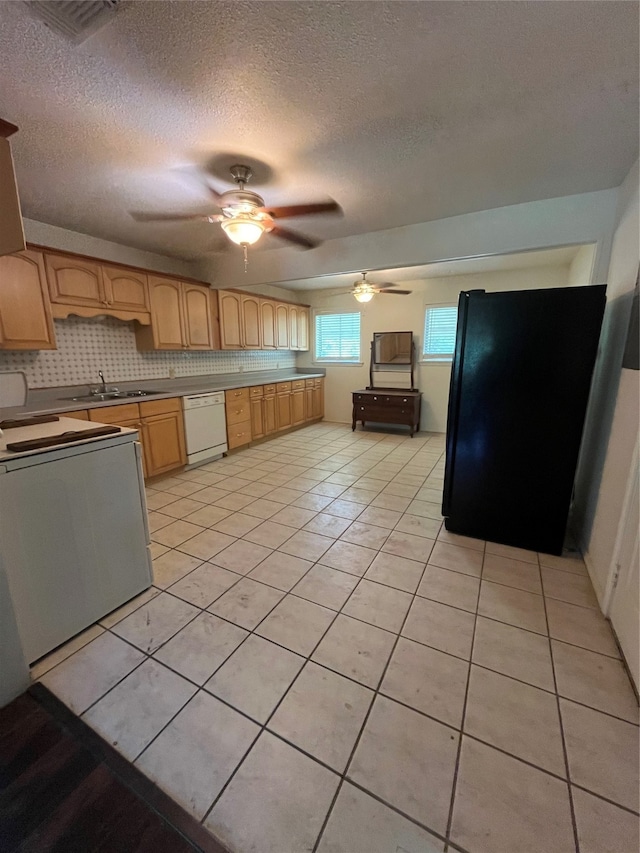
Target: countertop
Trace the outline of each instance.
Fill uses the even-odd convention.
[[[0,462],[6,462],[55,451],[63,451],[83,444],[101,442],[110,439],[136,435],[136,430],[120,426],[120,432],[116,434],[89,438],[83,437],[83,433],[90,429],[108,425],[68,418],[61,418],[53,422],[4,430],[0,440]],[[32,450],[7,451],[7,443],[39,439],[44,439],[56,436],[63,433],[78,433],[78,439],[69,441],[62,445]]]
[[[254,372],[227,374],[213,374],[202,376],[171,379],[157,379],[107,383],[123,391],[141,389],[155,392],[153,396],[145,397],[122,398],[114,400],[91,402],[85,401],[75,402],[68,398],[88,393],[88,385],[30,390],[28,394],[26,406],[0,408],[0,420],[89,409],[191,395],[309,378],[320,378],[325,376],[324,370],[306,371],[286,369]]]

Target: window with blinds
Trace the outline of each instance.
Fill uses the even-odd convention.
[[[455,347],[457,320],[457,305],[452,305],[427,306],[425,313],[425,320],[423,342],[423,359],[430,361],[451,361]]]
[[[328,314],[317,314],[315,318],[315,361],[350,362],[360,362],[360,312],[352,313]]]

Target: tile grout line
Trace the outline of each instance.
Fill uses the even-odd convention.
[[[328,811],[313,848],[313,853],[317,850],[329,821],[339,794],[345,781],[357,749],[361,740],[373,708],[379,695],[382,685],[400,639],[407,620],[417,596],[414,592],[405,614],[381,674],[379,678],[370,703],[357,736],[355,740]],[[443,841],[447,839],[425,826],[427,830]],[[416,588],[420,585],[426,571],[426,562]]]
[[[484,567],[484,563],[486,556],[486,542],[485,542],[481,569],[479,578],[480,582],[478,589],[474,618],[473,631],[471,637],[467,675],[460,725],[460,731],[451,794],[447,824],[446,834],[447,842],[445,846],[445,853],[448,851],[452,828],[455,803],[455,797],[457,788],[463,740],[465,733],[465,723],[469,692],[473,660],[473,656],[479,612],[480,597],[482,589]]]
[[[565,766],[566,782],[570,811],[570,815],[574,841],[576,853],[580,853],[579,837],[571,783],[571,777],[566,740],[560,702],[553,649],[549,626],[546,600],[546,596],[543,593],[543,604],[545,621],[547,628],[547,635],[548,647],[551,664],[553,681],[555,690],[556,707],[561,738],[564,764]],[[541,570],[539,560],[538,565],[541,583],[543,583]]]

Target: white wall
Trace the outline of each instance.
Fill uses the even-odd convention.
[[[83,254],[104,260],[136,266],[151,270],[196,278],[196,267],[190,262],[154,253],[137,249],[48,224],[25,218],[23,222],[27,242],[61,250]]]
[[[612,567],[611,563],[625,492],[629,478],[634,448],[638,441],[638,421],[640,408],[638,372],[621,368],[633,294],[640,258],[639,168],[637,161],[620,189],[620,198],[608,276],[607,306],[601,339],[601,353],[595,374],[576,487],[577,497],[573,525],[598,596],[601,603]]]
[[[605,281],[609,261],[610,241],[614,226],[618,189],[611,189],[482,211],[425,223],[327,241],[316,249],[305,251],[289,248],[256,251],[251,256],[248,273],[244,274],[241,253],[229,253],[213,257],[204,265],[205,278],[220,287],[240,287],[253,283],[275,283],[321,275],[408,266],[460,258],[507,253],[547,247],[593,243],[597,244],[593,281]]]
[[[315,310],[361,311],[361,365],[326,364],[325,399],[325,418],[338,422],[351,422],[351,392],[369,385],[369,345],[375,331],[413,331],[418,359],[422,348],[425,306],[428,304],[456,303],[461,290],[482,289],[489,291],[514,290],[567,286],[570,266],[548,266],[532,268],[437,278],[402,283],[402,288],[414,291],[408,296],[377,295],[368,303],[359,305],[349,293],[331,296],[331,291],[302,291],[303,301],[310,303]],[[422,393],[421,429],[436,432],[445,432],[451,367],[450,363],[420,363],[416,369],[415,383]],[[314,342],[313,335],[314,323],[312,318],[311,350],[297,357],[298,366],[311,366]],[[391,386],[398,382],[399,374],[377,374],[376,382]]]
[[[574,286],[587,285],[593,283],[603,283],[601,282],[596,282],[592,279],[597,248],[596,244],[587,244],[579,248],[574,258],[570,265],[569,274],[569,285]]]

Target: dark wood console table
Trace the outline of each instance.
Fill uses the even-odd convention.
[[[407,425],[410,429],[410,435],[419,430],[421,399],[421,392],[416,390],[383,389],[362,389],[352,393],[353,408],[352,417],[352,431],[354,431],[359,420],[363,426],[368,422]]]

